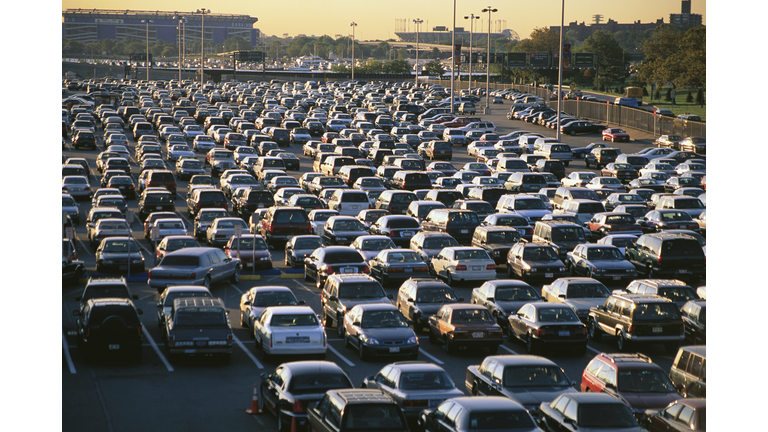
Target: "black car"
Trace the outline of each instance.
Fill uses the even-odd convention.
[[[594,124],[588,121],[581,120],[577,120],[569,123],[560,127],[561,133],[566,134],[573,136],[578,134],[601,133],[607,127],[603,125]]]
[[[309,409],[308,416],[309,428],[314,432],[340,432],[365,430],[370,431],[409,432],[406,419],[402,411],[394,401],[380,390],[364,389],[346,389],[342,390],[329,390],[316,406]]]
[[[685,327],[685,340],[687,343],[706,345],[706,300],[702,299],[695,299],[687,302],[682,307],[681,312]]]
[[[322,239],[326,245],[350,245],[357,237],[368,234],[364,226],[359,220],[352,216],[332,216],[324,225]]]
[[[77,346],[85,359],[90,359],[92,355],[98,352],[111,352],[122,353],[127,352],[133,360],[139,361],[142,354],[142,325],[138,315],[143,313],[141,309],[137,309],[130,299],[120,298],[98,298],[88,300],[82,309],[74,310],[74,315],[78,317],[76,321],[77,333]]]
[[[506,257],[512,245],[513,245],[521,240],[521,233],[512,227],[496,226],[480,226],[475,229],[472,240],[471,246],[479,247],[487,251],[497,265],[506,264]]]
[[[462,432],[484,430],[511,430],[523,432],[534,432],[540,430],[527,410],[520,404],[510,399],[497,396],[480,396],[478,397],[461,397],[448,399],[435,408],[429,408],[422,411],[419,417],[418,422],[425,432]]]
[[[585,355],[587,348],[587,326],[583,324],[570,306],[563,303],[552,303],[536,302],[524,305],[515,313],[509,314],[509,340],[515,338],[525,343],[528,353],[532,354],[541,349],[553,348],[574,350],[579,355]]]
[[[558,254],[554,247],[548,245],[536,243],[528,243],[523,241],[515,244],[510,250],[507,256],[507,273],[510,278],[517,277],[525,281],[532,279],[543,280],[553,280],[567,275],[568,273],[564,263],[558,258]]]
[[[312,407],[323,397],[328,390],[353,388],[351,381],[345,372],[335,363],[326,361],[297,361],[280,364],[272,373],[262,373],[259,390],[262,397],[259,401],[263,408],[273,413],[277,419],[278,431],[295,430],[307,427],[307,412]]]
[[[330,246],[316,249],[309,257],[305,259],[305,272],[304,279],[307,281],[314,280],[318,289],[322,288],[328,276],[332,274],[350,274],[369,273],[370,271],[368,266],[358,251],[348,246]]]
[[[82,147],[96,149],[96,136],[92,131],[88,130],[75,130],[72,139],[73,146],[76,150]]]
[[[138,216],[143,221],[151,213],[157,211],[166,211],[175,212],[174,196],[169,191],[148,191],[141,196],[138,202]]]
[[[422,230],[418,222],[413,218],[409,216],[399,215],[386,215],[381,217],[369,227],[369,232],[373,235],[381,235],[390,237],[395,244],[401,246],[407,246],[414,235]]]
[[[609,394],[603,393],[568,393],[560,396],[551,402],[540,404],[539,425],[547,431],[586,430],[619,430],[629,432],[644,432],[628,407],[619,399]]]

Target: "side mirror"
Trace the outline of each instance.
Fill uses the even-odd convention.
[[[305,301],[304,300],[300,300],[298,303],[298,305],[304,305],[305,303]]]
[[[360,321],[356,321],[352,323],[353,326],[360,327],[361,324]]]
[[[566,299],[566,295],[564,294],[560,294],[559,293],[558,298],[566,300],[564,299]]]
[[[242,303],[245,305],[251,305],[251,302],[250,301],[246,301]]]
[[[615,392],[616,388],[615,385],[612,383],[605,383],[605,388],[614,390]]]
[[[415,303],[415,300],[411,298],[409,298],[405,301],[412,303]]]
[[[390,294],[386,296],[388,297],[386,298],[393,299],[393,295]]]

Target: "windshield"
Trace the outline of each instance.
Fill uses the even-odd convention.
[[[586,258],[592,260],[623,260],[623,257],[618,249],[614,247],[598,247],[587,249],[587,254]]]
[[[279,315],[273,315],[270,324],[273,327],[295,327],[318,326],[319,322],[315,313],[309,314],[301,314]]]
[[[371,240],[366,240],[362,242],[360,249],[367,251],[374,251],[392,248],[396,248],[394,244],[391,239],[375,239]]]
[[[557,255],[555,251],[551,248],[539,247],[530,247],[524,249],[523,260],[540,261],[553,260],[557,259]]]
[[[272,291],[268,291],[266,292],[261,292],[257,293],[253,302],[253,306],[261,307],[291,305],[297,305],[297,302],[292,293],[281,291],[276,292]]]
[[[121,240],[113,240],[107,242],[103,248],[103,252],[118,253],[125,253],[129,251],[129,248],[131,253],[138,253],[139,249],[137,245],[134,241],[128,240],[125,241]]]
[[[490,312],[484,308],[482,309],[460,309],[454,310],[451,316],[451,324],[468,323],[489,323],[497,321],[490,314]]]
[[[495,290],[495,301],[514,301],[537,300],[540,298],[531,287],[502,287]]]
[[[504,387],[540,387],[559,386],[566,387],[571,385],[564,373],[556,366],[517,366],[504,368]]]
[[[402,327],[408,327],[408,325],[401,313],[396,310],[382,310],[380,311],[365,311],[362,316],[361,327],[364,328],[379,328]]]
[[[584,230],[580,227],[561,227],[552,230],[552,242],[573,241],[581,241],[585,240]]]
[[[485,250],[456,250],[455,253],[455,260],[490,260],[490,258]]]
[[[515,411],[489,411],[471,412],[469,419],[469,430],[505,430],[516,429],[533,430],[535,426],[531,417],[526,410],[517,410]]]
[[[581,403],[578,407],[578,425],[582,427],[593,428],[625,428],[638,426],[638,422],[634,417],[629,409],[624,405],[619,403],[603,404],[589,404]]]
[[[546,209],[544,202],[541,199],[535,198],[531,199],[519,199],[514,201],[514,210],[542,210]]]
[[[300,239],[296,241],[294,245],[294,249],[315,249],[319,248],[323,246],[322,240],[318,238],[308,238],[304,239]]]
[[[618,375],[618,390],[621,392],[646,393],[667,393],[676,391],[673,384],[664,372],[659,369],[642,370],[638,369],[631,369],[629,370],[619,370]]]
[[[431,371],[426,372],[416,372],[402,373],[400,376],[399,389],[404,390],[437,390],[452,389],[456,387],[446,372]]]
[[[379,284],[375,282],[371,282],[365,283],[344,284],[339,287],[339,296],[337,297],[348,299],[377,298],[385,297],[385,294]]]
[[[341,374],[330,374],[324,371],[322,374],[316,373],[309,375],[294,375],[291,380],[289,388],[290,392],[294,394],[317,393],[323,393],[329,390],[343,388],[351,388],[352,384],[346,376]]]
[[[579,322],[578,318],[571,308],[550,308],[542,307],[537,309],[537,317],[539,322]]]

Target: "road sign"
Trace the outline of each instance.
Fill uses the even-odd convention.
[[[159,234],[159,229],[157,226],[153,226],[150,233],[151,235],[151,240],[154,242],[158,240],[159,240],[160,235]]]
[[[572,53],[572,61],[571,63],[574,68],[594,68],[594,53],[585,53]]]
[[[550,68],[550,56],[549,52],[536,52],[529,54],[530,58],[530,68]]]
[[[507,62],[507,67],[512,68],[526,68],[527,64],[528,53],[520,52],[514,52],[508,53]]]
[[[72,227],[66,227],[65,230],[66,234],[66,238],[72,240],[74,239],[74,228]]]
[[[242,226],[238,226],[240,225],[234,227],[234,234],[237,238],[241,237],[242,233]]]

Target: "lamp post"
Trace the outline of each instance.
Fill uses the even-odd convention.
[[[206,14],[210,14],[212,12],[204,8],[203,9],[199,9],[194,13],[201,15],[201,49],[200,80],[200,89],[202,93],[204,78],[204,18]]]
[[[146,68],[146,78],[148,82],[149,80],[149,66],[150,62],[149,51],[149,24],[154,22],[152,21],[154,20],[142,20],[141,23],[146,23],[146,64],[145,62]]]
[[[470,32],[469,55],[469,89],[471,93],[472,77],[472,56],[471,58],[473,44],[472,40],[473,34],[473,24],[475,19],[480,19],[480,16],[475,16],[473,13],[469,16],[465,16],[464,19],[470,19]]]
[[[451,54],[452,52],[451,61],[452,61],[451,68],[451,81],[450,83],[451,91],[449,99],[451,108],[451,114],[454,114],[454,88],[456,56],[455,43],[456,19],[456,0],[453,0],[453,23],[451,35]]]
[[[419,70],[419,36],[420,26],[423,22],[424,21],[418,18],[413,20],[413,21],[416,25],[417,40],[416,57],[416,72],[415,85],[418,86]]]
[[[352,35],[352,56],[351,77],[354,82],[354,71],[355,63],[354,50],[355,32],[355,28],[357,25],[357,23],[353,22],[349,25],[352,27],[353,34]]]
[[[490,57],[491,41],[490,37],[491,29],[491,13],[499,11],[496,9],[489,6],[481,11],[483,12],[488,12],[489,17],[488,28],[488,43],[486,63],[487,68],[486,97],[486,113],[489,107],[489,100],[490,96],[489,91],[490,62]]]
[[[558,88],[557,95],[558,99],[557,104],[556,139],[559,141],[561,138],[560,124],[562,93],[562,70],[563,44],[563,40],[564,12],[564,8],[565,0],[562,0],[561,5],[561,22],[559,40],[559,54],[558,61],[559,59],[558,74]]]

